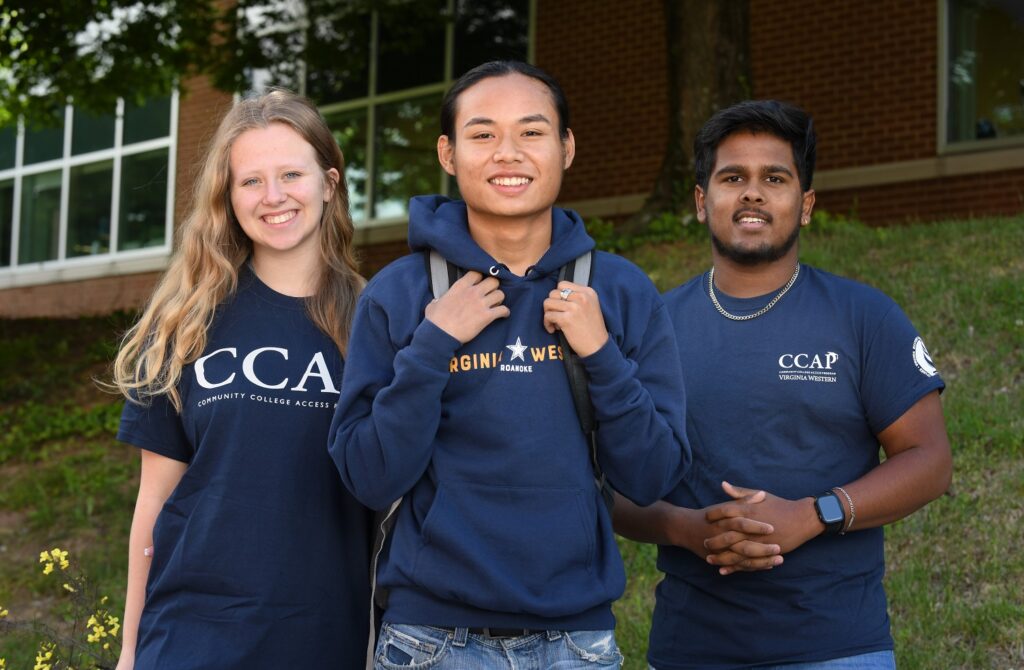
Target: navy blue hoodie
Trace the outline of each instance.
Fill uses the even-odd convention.
[[[391,591],[384,621],[409,624],[580,630],[614,628],[610,604],[623,593],[625,579],[608,512],[595,485],[586,436],[581,431],[556,336],[544,331],[542,303],[556,284],[559,267],[595,246],[576,213],[554,209],[551,247],[524,277],[516,276],[480,248],[468,232],[465,203],[438,196],[414,198],[410,204],[410,244],[415,253],[394,262],[373,278],[359,298],[339,402],[331,429],[330,451],[345,483],[359,501],[380,510],[405,495],[377,580]],[[677,485],[691,459],[685,436],[685,401],[679,359],[670,320],[654,286],[639,268],[618,256],[596,253],[593,282],[610,336],[604,347],[584,360],[597,422],[598,459],[611,485],[642,506],[655,502]],[[488,274],[495,267],[511,316],[494,321],[465,346],[422,316],[431,298],[423,250],[433,248],[459,267]]]

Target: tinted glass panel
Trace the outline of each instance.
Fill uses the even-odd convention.
[[[345,177],[348,191],[350,212],[354,222],[367,219],[367,112],[363,109],[353,111],[336,113],[325,116],[328,124],[343,153],[345,161]]]
[[[13,197],[14,187],[13,180],[0,183],[0,267],[6,267],[10,265],[11,258],[13,225]]]
[[[440,83],[444,80],[445,36],[444,10],[447,3],[436,0],[410,0],[405,2],[382,3],[378,16],[378,37],[379,51],[377,77],[377,93],[386,93],[424,85]]]
[[[529,17],[529,0],[458,0],[457,5],[453,75],[454,79],[477,65],[491,60],[506,59],[526,61],[527,56]]]
[[[61,173],[60,170],[38,174],[25,176],[22,181],[21,218],[19,234],[19,264],[37,262],[56,259],[58,254]]]
[[[0,170],[13,168],[15,164],[16,152],[17,127],[13,126],[0,129]]]
[[[159,98],[149,101],[140,107],[126,101],[124,107],[124,123],[122,144],[126,145],[151,139],[166,137],[170,131],[170,98]]]
[[[104,149],[113,148],[114,142],[115,118],[113,114],[98,116],[92,115],[82,110],[75,109],[73,115],[72,142],[72,154],[76,155]]]
[[[351,11],[337,11],[333,16],[314,19],[316,29],[310,32],[310,40],[308,48],[306,94],[320,105],[366,97],[369,93],[370,14]]]
[[[442,171],[437,161],[436,148],[440,95],[433,95],[377,108],[376,131],[376,162],[374,172],[375,197],[373,216],[377,218],[404,216],[407,211],[408,199],[414,195],[437,192],[440,188]]]
[[[63,154],[64,131],[62,125],[54,128],[47,128],[33,127],[31,123],[26,123],[24,146],[24,164],[30,164],[62,158]],[[63,110],[60,117],[63,118]]]
[[[120,203],[119,250],[156,246],[164,245],[166,232],[168,153],[165,148],[154,151],[126,156],[122,160]]]
[[[1024,48],[1024,6],[1013,0],[949,0],[949,55],[948,72],[949,82],[948,141],[982,140],[1024,135]]]
[[[101,254],[109,252],[111,221],[111,194],[113,174],[113,160],[73,167],[70,171],[67,242],[66,257]]]

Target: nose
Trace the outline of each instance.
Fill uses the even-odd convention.
[[[741,195],[741,201],[745,203],[763,203],[765,199],[760,186],[761,186],[759,181],[755,179],[751,179],[746,182],[746,187]]]
[[[515,133],[506,133],[501,137],[495,150],[493,160],[496,162],[515,162],[521,160],[521,155],[516,138]]]
[[[263,195],[263,202],[270,204],[274,204],[279,203],[285,200],[286,196],[283,190],[277,180],[271,179],[266,182],[266,186]]]

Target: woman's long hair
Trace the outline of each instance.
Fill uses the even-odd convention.
[[[233,142],[247,130],[267,128],[271,123],[283,123],[294,130],[313,147],[325,181],[330,167],[341,175],[321,216],[319,242],[322,265],[314,294],[305,299],[310,318],[345,354],[356,300],[364,283],[352,250],[353,226],[349,213],[343,154],[319,111],[305,98],[280,89],[259,97],[243,100],[234,105],[219,125],[193,188],[193,206],[179,230],[179,246],[139,321],[126,333],[114,364],[114,384],[130,400],[145,402],[148,397],[164,394],[180,413],[181,401],[177,388],[183,367],[199,358],[207,345],[207,332],[219,304],[236,291],[239,268],[252,254],[252,244],[239,225],[232,208],[230,194],[230,153]]]

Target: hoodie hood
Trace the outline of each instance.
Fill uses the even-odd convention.
[[[413,251],[435,250],[448,260],[461,268],[488,274],[490,268],[496,266],[500,269],[498,276],[503,279],[513,277],[512,273],[481,248],[469,234],[466,204],[460,200],[452,200],[444,196],[418,196],[411,199],[409,209],[409,245]],[[587,233],[582,219],[573,211],[554,207],[552,211],[552,244],[528,274],[534,276],[544,276],[554,272],[573,259],[594,248],[595,243]]]

